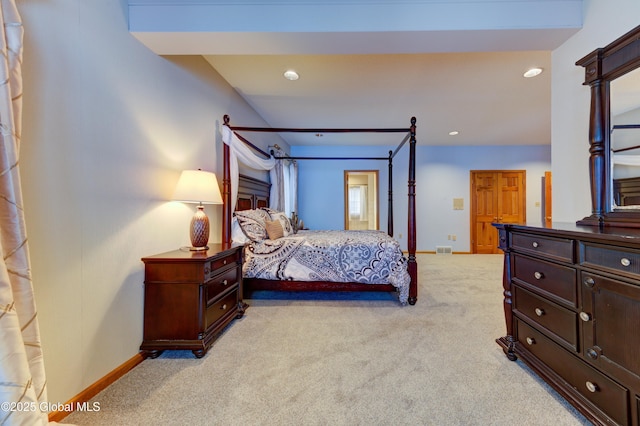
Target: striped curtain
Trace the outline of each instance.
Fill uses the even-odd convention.
[[[2,55],[0,62],[0,250],[3,256],[0,266],[0,425],[35,425],[48,423],[45,373],[31,276],[19,172],[19,159],[22,105],[22,81],[21,70],[23,29],[20,17],[14,0],[0,0],[0,18],[2,30],[0,37],[0,51]]]

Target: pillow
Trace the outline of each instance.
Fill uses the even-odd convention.
[[[265,221],[265,225],[268,236],[270,240],[275,240],[284,236],[283,229],[280,221],[276,220],[270,221]]]
[[[231,238],[233,243],[241,244],[245,244],[250,241],[244,233],[241,228],[238,222],[238,219],[234,216],[232,218],[232,222],[231,226],[232,234]]]
[[[267,238],[267,234],[264,222],[270,218],[267,212],[259,209],[249,210],[236,211],[234,214],[243,233],[252,241],[260,241]]]
[[[289,219],[284,212],[279,212],[275,210],[268,208],[261,208],[267,212],[271,220],[278,220],[282,226],[283,232],[283,236],[288,236],[293,234],[293,229],[291,223]]]

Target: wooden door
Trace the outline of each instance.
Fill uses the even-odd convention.
[[[491,224],[495,222],[506,223],[524,223],[526,219],[526,202],[525,171],[508,171],[471,171],[471,192],[472,206],[471,213],[472,253],[487,254],[496,254],[501,252],[498,248],[498,232]]]
[[[544,177],[544,212],[545,226],[551,226],[552,220],[552,180],[550,171],[546,171]]]

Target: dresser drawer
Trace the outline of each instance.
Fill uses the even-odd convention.
[[[574,268],[515,254],[513,258],[513,269],[512,273],[515,281],[528,289],[544,295],[557,302],[574,307],[578,307],[576,271]]]
[[[524,252],[532,253],[549,258],[569,263],[573,263],[574,254],[574,240],[548,237],[543,237],[536,235],[514,232],[511,237],[512,239],[511,244],[513,249]]]
[[[237,314],[238,294],[237,288],[222,297],[218,300],[207,306],[205,314],[206,321],[205,325],[205,329],[208,328],[226,315],[231,313]]]
[[[222,273],[215,276],[214,279],[206,283],[206,295],[207,305],[210,305],[214,299],[231,287],[235,285],[238,281],[238,268],[234,267],[233,269],[229,269]]]
[[[564,346],[574,351],[578,351],[578,322],[576,313],[553,303],[538,296],[518,286],[513,286],[513,309],[516,314],[536,324],[538,328],[542,328],[548,331],[552,338]]]
[[[629,249],[621,249],[611,246],[602,246],[597,244],[587,243],[581,243],[580,248],[580,261],[581,265],[614,273],[622,273],[636,279],[640,278],[640,251]]]
[[[548,366],[566,381],[585,398],[597,406],[612,419],[621,424],[629,424],[629,402],[628,390],[591,367],[587,364],[559,346],[532,327],[516,318],[515,323],[518,342],[526,349]]]

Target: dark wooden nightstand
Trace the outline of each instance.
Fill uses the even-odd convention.
[[[242,299],[242,246],[233,246],[226,244],[210,244],[208,250],[202,251],[177,250],[143,258],[145,266],[144,335],[140,348],[148,357],[155,358],[167,349],[190,349],[196,357],[202,358],[219,333],[234,319],[242,317],[247,306]]]

